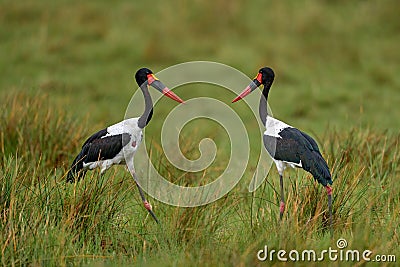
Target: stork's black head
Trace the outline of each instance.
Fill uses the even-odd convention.
[[[255,79],[257,79],[261,73],[260,82],[259,80],[260,84],[261,84],[265,86],[270,86],[272,83],[274,79],[275,75],[272,69],[268,67],[265,67],[260,69],[258,74]]]
[[[135,77],[137,84],[140,86],[148,80],[147,76],[154,73],[150,69],[146,68],[141,68],[136,72]]]
[[[241,92],[239,96],[235,98],[232,102],[235,102],[243,98],[249,94],[257,88],[263,84],[264,88],[269,88],[272,84],[274,80],[275,75],[272,69],[268,67],[264,67],[259,70],[259,71],[257,75],[249,85]]]
[[[178,102],[183,103],[184,101],[178,96],[165,86],[162,82],[158,80],[150,69],[146,68],[141,68],[136,72],[135,77],[137,83],[143,91],[144,89],[142,88],[146,88],[148,87],[144,85],[149,85],[153,87],[168,97]]]

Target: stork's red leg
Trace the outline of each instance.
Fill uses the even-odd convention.
[[[331,235],[333,234],[332,230],[333,232],[332,223],[333,225],[332,218],[332,188],[328,185],[324,188],[326,188],[328,197],[328,201],[329,215],[330,228],[331,234]]]
[[[157,218],[152,210],[152,206],[151,205],[146,199],[144,193],[142,189],[138,183],[137,178],[135,173],[133,171],[133,176],[136,184],[138,188],[141,198],[143,202],[144,206],[157,223],[159,223],[159,222]]]
[[[284,191],[283,186],[283,177],[284,176],[280,175],[280,182],[281,194],[280,211],[280,218],[282,221],[284,211],[285,209]]]

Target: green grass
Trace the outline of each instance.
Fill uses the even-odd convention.
[[[1,129],[3,155],[0,161],[1,197],[1,225],[2,265],[45,265],[96,264],[102,262],[110,264],[179,265],[259,265],[255,253],[267,244],[270,248],[322,250],[330,246],[335,247],[336,238],[345,237],[352,249],[370,249],[376,254],[395,254],[399,245],[400,201],[399,175],[400,135],[357,128],[347,132],[328,131],[321,145],[334,175],[334,235],[330,237],[326,212],[327,205],[325,190],[314,182],[311,176],[302,171],[289,171],[285,183],[287,202],[287,212],[282,224],[279,220],[279,201],[277,172],[271,171],[266,182],[253,195],[247,192],[248,175],[227,195],[215,202],[206,206],[194,208],[173,207],[151,200],[162,225],[157,225],[142,207],[136,187],[124,168],[113,167],[103,178],[96,172],[92,172],[80,183],[66,184],[64,179],[71,158],[64,155],[75,151],[86,132],[80,131],[66,135],[61,132],[69,128],[82,130],[79,125],[58,107],[47,106],[49,102],[44,97],[19,94],[10,97],[1,114],[6,123]],[[218,175],[224,161],[217,161],[215,166],[207,171],[203,183]],[[159,167],[160,172],[169,177],[179,177],[180,173],[167,165]],[[190,156],[196,153],[186,149],[196,145],[195,137],[193,142],[189,141],[182,150]],[[46,135],[45,149],[39,150],[40,138],[43,133],[60,133]],[[153,161],[166,162],[154,146]],[[50,121],[38,128],[34,121]],[[22,107],[28,108],[30,112],[22,112]],[[191,180],[199,178],[195,175],[186,179]]]
[[[400,101],[400,80],[397,74],[399,70],[400,53],[397,47],[400,40],[400,21],[397,16],[399,10],[396,0],[386,0],[376,3],[372,1],[313,1],[302,4],[296,1],[247,4],[243,1],[220,1],[210,3],[173,1],[169,5],[157,0],[147,4],[127,1],[116,1],[111,4],[106,1],[84,3],[65,1],[30,1],[26,2],[4,1],[0,4],[0,46],[2,53],[0,64],[4,78],[0,80],[0,93],[15,90],[31,91],[39,88],[48,93],[53,103],[66,106],[74,116],[83,117],[89,114],[94,126],[98,123],[111,123],[121,119],[129,99],[136,87],[133,76],[138,67],[147,66],[157,72],[174,64],[195,60],[210,60],[233,66],[252,78],[260,67],[267,65],[275,69],[277,78],[271,93],[270,104],[278,117],[303,129],[322,134],[327,124],[342,130],[354,126],[372,126],[379,129],[398,129],[400,125],[394,118],[400,117],[400,110],[392,107]],[[182,88],[179,92],[186,98],[193,97],[189,91]]]
[[[81,265],[214,266],[219,265],[234,266],[271,265],[257,260],[256,253],[265,246],[276,249],[328,249],[340,236],[347,240],[351,249],[370,249],[376,254],[396,254],[398,259],[400,213],[399,162],[400,92],[399,63],[400,23],[398,2],[391,0],[377,1],[255,1],[250,4],[245,1],[169,2],[96,1],[83,3],[74,1],[6,1],[0,1],[0,67],[2,74],[0,81],[0,245],[2,266],[19,265],[50,266]],[[250,164],[242,180],[228,195],[206,206],[194,208],[173,207],[150,199],[162,225],[156,225],[144,209],[131,177],[123,167],[113,167],[102,178],[97,171],[89,173],[85,180],[73,185],[65,185],[65,175],[82,142],[93,132],[121,120],[136,86],[132,76],[139,67],[148,66],[156,72],[175,64],[194,60],[210,60],[233,66],[252,78],[263,65],[272,66],[277,76],[271,91],[269,102],[276,117],[313,135],[318,141],[334,176],[334,234],[330,237],[327,225],[325,190],[314,182],[310,175],[298,169],[286,172],[285,187],[287,210],[283,223],[279,222],[279,178],[273,167],[265,183],[253,194],[246,190],[256,163]],[[188,124],[180,137],[182,150],[188,158],[198,158],[198,141],[205,137],[212,137],[218,145],[217,159],[207,171],[190,174],[177,170],[166,160],[160,147],[158,133],[165,115],[175,104],[164,99],[155,109],[155,116],[145,132],[154,136],[148,148],[158,170],[175,182],[190,185],[209,182],[225,168],[228,147],[224,130],[206,121]],[[175,90],[184,99],[211,95],[228,105],[234,96],[213,86],[187,85]],[[233,106],[246,122],[253,150],[259,137],[255,119],[241,102]],[[252,163],[258,155],[251,154]]]

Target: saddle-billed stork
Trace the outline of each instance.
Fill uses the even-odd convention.
[[[254,80],[231,102],[235,102],[243,98],[262,85],[264,86],[259,106],[259,114],[262,122],[266,129],[263,136],[264,146],[274,161],[280,177],[281,200],[280,207],[280,220],[282,218],[285,207],[284,193],[283,188],[283,172],[288,165],[293,168],[298,167],[302,168],[313,175],[314,179],[324,186],[327,191],[330,222],[332,228],[332,188],[328,185],[332,184],[331,174],[328,166],[321,154],[317,144],[314,139],[305,133],[291,126],[268,115],[267,106],[268,95],[275,76],[273,71],[270,67],[265,67],[260,69]]]
[[[135,153],[142,140],[142,130],[148,124],[152,117],[153,111],[153,104],[152,99],[148,90],[149,85],[153,87],[168,97],[183,104],[183,100],[175,94],[156,78],[152,71],[147,68],[141,68],[136,72],[135,77],[136,81],[140,88],[144,96],[145,104],[145,108],[143,114],[137,118],[130,118],[110,126],[95,133],[85,141],[80,152],[76,157],[73,162],[67,176],[67,182],[72,182],[84,178],[87,170],[91,170],[96,168],[100,168],[100,175],[113,165],[124,164],[127,162],[133,163]],[[145,207],[156,221],[158,224],[158,220],[152,210],[151,206],[146,199],[141,187],[140,186],[134,170],[132,174],[138,189]]]

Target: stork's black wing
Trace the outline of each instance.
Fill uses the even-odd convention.
[[[288,127],[283,129],[279,134],[280,138],[272,136],[264,135],[264,144],[268,152],[274,159],[299,164],[301,161],[302,168],[312,174],[317,181],[325,186],[329,183],[332,184],[331,175],[327,164],[320,153],[317,143],[308,135],[295,128]]]
[[[265,147],[271,156],[276,160],[284,161],[289,162],[296,163],[300,163],[300,157],[298,151],[299,142],[294,138],[285,136],[287,137],[284,139],[273,136],[265,135],[263,137]]]
[[[103,129],[97,132],[91,136],[86,140],[82,146],[82,148],[87,144],[91,143],[92,142],[97,139],[99,139],[104,136],[108,134],[107,129],[106,127],[105,129]]]
[[[107,134],[107,128],[105,128],[95,133],[88,138],[84,143],[80,152],[76,157],[73,162],[67,176],[67,182],[72,182],[75,180],[75,176],[78,180],[85,176],[86,172],[83,168],[83,163],[87,155],[89,149],[89,145],[91,142],[104,136]]]
[[[121,151],[123,147],[129,143],[130,139],[130,134],[126,133],[121,134],[108,136],[93,140],[92,142],[87,144],[89,147],[86,156],[84,160],[85,163],[92,162],[99,160],[104,160],[113,158]]]
[[[86,172],[83,168],[83,163],[91,162],[100,159],[104,159],[111,158],[117,154],[130,140],[130,135],[127,133],[105,137],[108,133],[106,128],[97,132],[91,136],[86,140],[82,146],[82,149],[73,162],[67,176],[67,182],[73,182],[75,178],[79,179],[84,178]]]
[[[315,140],[307,134],[299,130],[298,131],[305,137],[312,147],[314,151],[316,151],[320,153],[319,147],[318,146]]]

